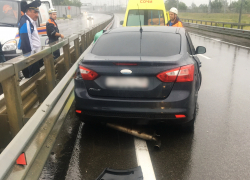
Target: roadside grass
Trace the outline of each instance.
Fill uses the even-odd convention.
[[[205,13],[190,13],[180,12],[179,15],[180,18],[192,19],[197,20],[217,21],[218,22],[229,22],[238,23],[239,15],[240,14],[226,13],[213,13],[209,14]],[[246,24],[250,24],[250,14],[243,14],[242,17],[241,23]],[[242,28],[245,30],[250,30],[250,26],[249,26]],[[222,28],[222,24],[217,24],[217,26],[221,26]],[[225,25],[225,27],[232,27],[229,25]],[[235,25],[233,28],[237,28]],[[205,24],[205,21],[204,23],[201,24]],[[198,22],[199,24],[201,23],[199,22]],[[214,23],[213,26],[215,25]],[[208,25],[210,25],[209,23]]]

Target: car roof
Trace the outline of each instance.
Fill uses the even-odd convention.
[[[176,33],[180,34],[185,33],[185,29],[183,28],[176,27],[160,26],[142,26],[143,32],[160,32],[169,33],[178,34]],[[138,27],[121,27],[114,29],[111,30],[106,33],[113,33],[130,32],[138,32],[140,29],[140,27],[136,26]]]

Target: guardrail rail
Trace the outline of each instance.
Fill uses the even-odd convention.
[[[110,23],[113,18],[113,14],[111,19],[93,26],[91,29],[87,29],[74,34],[55,43],[43,47],[35,52],[20,56],[10,60],[4,63],[0,63],[0,81],[4,92],[0,99],[0,153],[7,145],[16,135],[29,120],[43,102],[65,75],[80,56],[80,54],[84,52],[91,43],[94,38],[95,34],[105,28]],[[43,58],[44,63],[44,68],[38,73],[21,85],[18,81],[18,72],[37,62]],[[58,59],[54,60],[52,52],[61,48],[63,49],[63,54]],[[73,43],[73,47],[69,45]]]
[[[200,24],[189,23],[187,22],[182,22],[184,27],[197,29],[205,31],[207,31],[215,33],[224,34],[226,35],[239,37],[244,38],[250,39],[250,32],[249,30],[237,29],[221,27],[212,26]]]
[[[198,24],[199,21],[200,23],[201,24],[213,26],[225,27],[225,25],[229,25],[230,28],[237,27],[239,29],[243,29],[245,27],[250,26],[250,24],[239,23],[227,22],[223,22],[211,21],[203,20],[191,19],[181,18],[182,23],[183,22],[187,22]]]
[[[73,90],[74,86],[73,77],[79,62],[91,48],[91,44],[94,38],[95,33],[103,29],[111,28],[114,21],[114,15],[111,19],[98,25],[91,30],[88,30],[82,33],[72,36],[67,39],[68,42],[75,41],[75,52],[77,59],[71,68],[69,68],[66,74],[57,85],[54,81],[56,76],[53,69],[48,77],[46,73],[46,81],[49,85],[46,87],[50,90],[50,93],[29,120],[8,145],[0,155],[0,179],[3,180],[8,179],[13,180],[13,179],[17,180],[21,179],[30,180],[39,179],[40,175],[59,133],[61,127],[74,100],[74,94]],[[68,43],[62,44],[58,43],[49,47],[50,51],[46,48],[43,55],[34,54],[28,58],[33,57],[32,62],[36,62],[36,59],[43,57],[48,57],[48,60],[55,62],[51,58],[52,52],[60,47],[64,47],[67,52],[63,55],[66,59],[70,58],[70,49]],[[13,64],[6,64],[0,69],[0,73],[6,73],[5,77],[0,76],[0,82],[4,82],[6,80],[11,78],[16,82],[16,76],[14,66]],[[27,165],[17,165],[16,162],[17,158],[24,153]],[[21,98],[21,91],[19,91],[18,84],[11,82],[16,85],[15,92],[19,97],[19,102]],[[85,50],[81,55],[76,53],[81,50],[81,46]],[[54,69],[54,63],[48,63],[50,68]],[[71,61],[65,63],[65,67],[69,67]],[[26,58],[21,60],[26,63],[27,59]],[[22,109],[22,107],[19,103],[18,108]],[[79,37],[81,37],[81,42],[79,42]],[[2,86],[6,86],[5,82]],[[21,117],[19,121],[22,121]]]

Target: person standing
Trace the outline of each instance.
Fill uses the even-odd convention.
[[[0,41],[0,63],[2,63],[6,62],[2,49],[2,46]]]
[[[37,21],[39,15],[39,11],[38,7],[41,5],[41,1],[34,1],[31,3],[26,5],[26,11],[25,15],[22,16],[18,24],[20,40],[19,41],[18,48],[21,49],[24,55],[31,52],[31,51],[35,51],[41,48],[41,44],[39,35],[37,29],[36,21]],[[40,71],[41,63],[42,65],[42,60],[40,60],[40,61],[33,64],[28,67],[22,71],[25,78],[30,78]]]
[[[173,8],[170,9],[170,14],[169,12],[170,18],[170,20],[167,24],[167,26],[178,27],[183,27],[182,23],[177,15],[178,15],[178,11],[177,9],[173,7]]]
[[[49,44],[54,42],[58,41],[59,37],[64,38],[64,35],[59,33],[59,29],[57,23],[55,21],[57,18],[57,11],[53,8],[49,9],[49,11],[50,18],[47,22],[46,24],[46,28],[47,34],[49,38]],[[60,51],[59,49],[53,52],[54,59],[58,59],[56,58],[60,57]]]

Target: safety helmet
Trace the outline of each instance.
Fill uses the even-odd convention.
[[[53,8],[50,8],[49,10],[49,14],[53,13],[57,13],[57,10]]]
[[[173,7],[170,9],[170,12],[175,13],[177,15],[178,15],[178,11],[177,8]]]
[[[4,5],[3,7],[3,11],[5,14],[9,11],[13,9],[12,8],[10,5]]]

